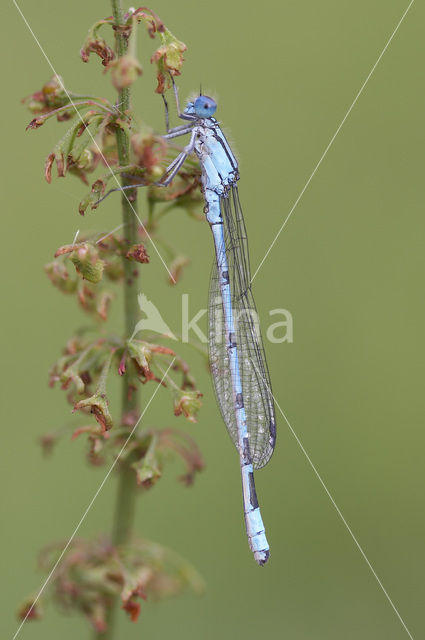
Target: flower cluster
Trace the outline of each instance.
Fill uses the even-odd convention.
[[[149,264],[149,256],[143,243],[128,247],[123,238],[113,234],[104,235],[100,233],[81,238],[78,242],[58,248],[54,256],[54,260],[45,266],[45,272],[52,283],[63,293],[74,295],[82,308],[94,317],[101,320],[107,319],[109,305],[115,294],[110,285],[122,282],[124,278],[123,260],[126,259],[143,264]],[[137,278],[138,273],[135,269],[132,277]]]
[[[111,70],[114,85],[118,90],[127,87],[134,83],[138,76],[142,74],[142,68],[135,55],[135,26],[139,23],[144,23],[150,36],[153,40],[157,35],[160,40],[160,47],[151,55],[151,62],[156,64],[158,85],[156,91],[162,94],[170,85],[170,76],[176,76],[180,75],[183,63],[183,53],[187,48],[185,44],[177,39],[165,25],[155,12],[144,7],[126,12],[124,23],[120,28],[125,37],[129,42],[128,53],[120,58],[116,58],[114,53],[103,37],[99,35],[100,28],[106,25],[114,26],[112,17],[100,20],[90,28],[86,39],[81,49],[80,54],[83,61],[88,62],[90,53],[97,54],[106,68]]]
[[[156,134],[146,126],[137,126],[128,113],[124,117],[119,110],[106,99],[96,96],[81,96],[64,90],[62,80],[56,76],[41,89],[26,100],[31,112],[38,114],[28,124],[27,129],[37,129],[54,116],[59,120],[73,120],[71,125],[46,158],[44,172],[46,182],[51,183],[53,166],[56,165],[58,177],[63,178],[69,173],[81,179],[85,184],[89,184],[89,177],[99,166],[107,167],[108,171],[93,182],[89,191],[79,204],[79,211],[83,216],[88,207],[96,209],[105,192],[107,186],[117,187],[119,178],[124,176],[129,184],[150,186],[149,197],[151,203],[164,202],[187,208],[190,215],[195,215],[194,209],[200,210],[200,172],[198,164],[191,158],[187,158],[172,185],[166,188],[153,186],[160,180],[166,167],[180,150],[176,145],[168,146],[163,137]],[[129,135],[131,155],[129,165],[119,166],[115,132],[118,128],[124,130]],[[47,86],[55,88],[44,99]]]
[[[197,572],[186,560],[167,548],[146,540],[137,540],[121,547],[115,547],[108,539],[90,540],[79,539],[72,542],[67,554],[56,570],[47,590],[37,602],[30,598],[20,607],[19,618],[33,620],[41,618],[46,600],[53,600],[65,611],[79,611],[89,620],[95,630],[100,633],[107,631],[107,613],[116,598],[120,598],[122,608],[133,622],[137,621],[141,607],[140,600],[157,600],[177,594],[187,587],[200,594],[204,589],[204,582]],[[42,551],[39,561],[41,569],[49,573],[54,566],[63,548],[63,541],[51,545]]]
[[[91,431],[92,435],[104,436],[114,424],[109,410],[109,402],[107,394],[107,383],[112,367],[120,376],[128,375],[133,383],[145,384],[150,381],[155,382],[171,393],[175,416],[183,415],[191,422],[196,422],[196,415],[201,405],[200,399],[202,395],[199,391],[186,363],[170,348],[134,338],[125,340],[116,336],[105,336],[93,340],[81,332],[68,342],[60,359],[51,367],[49,380],[51,388],[59,383],[62,390],[66,390],[68,402],[73,406],[73,411],[80,411],[93,414],[100,427]]]

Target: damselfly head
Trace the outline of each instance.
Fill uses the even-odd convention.
[[[194,102],[194,111],[195,115],[201,118],[209,118],[215,113],[217,106],[216,102],[212,98],[208,96],[200,95]]]

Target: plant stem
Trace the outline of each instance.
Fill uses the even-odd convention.
[[[130,540],[134,516],[136,492],[135,472],[127,465],[121,464],[116,500],[112,537],[112,543],[117,546],[124,544]],[[131,336],[139,314],[137,297],[134,284],[135,278],[135,263],[124,258],[124,329],[126,338]],[[122,192],[121,203],[125,243],[128,247],[137,243],[138,221],[135,211],[137,190]],[[139,408],[139,398],[132,385],[131,373],[127,372],[122,378],[122,413],[136,412]],[[124,23],[124,15],[120,0],[111,0],[114,22],[117,28],[115,32],[117,56],[121,57],[127,52],[127,41],[119,27]],[[116,133],[119,163],[121,167],[129,164],[129,139],[127,133],[118,127]],[[119,602],[115,602],[108,613],[107,619],[108,631],[97,636],[103,640],[111,640],[114,635],[115,620]],[[119,108],[122,114],[130,109],[130,91],[128,87],[119,91],[118,100]],[[129,184],[128,179],[122,177],[122,186]]]

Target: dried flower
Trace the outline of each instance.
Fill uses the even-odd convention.
[[[77,280],[70,278],[68,271],[66,267],[62,262],[55,261],[46,265],[45,266],[45,271],[48,277],[54,286],[64,293],[69,294],[75,293],[77,289]]]
[[[132,598],[124,602],[122,606],[122,609],[129,613],[131,621],[133,622],[137,622],[140,613],[141,607],[140,603],[137,602]],[[144,596],[144,599],[146,599],[146,596]]]
[[[142,455],[138,460],[131,464],[131,466],[136,472],[137,484],[149,489],[161,477],[162,467],[160,460],[158,446],[158,434],[154,432],[149,436],[149,444],[147,450],[144,441],[143,444]]]
[[[103,321],[107,321],[110,303],[113,298],[112,292],[107,291],[103,291],[99,297],[99,300],[97,304],[96,309],[98,315]]]
[[[142,75],[143,71],[142,67],[136,57],[130,54],[128,54],[110,61],[107,68],[111,70],[112,83],[117,90],[121,90],[132,85],[138,77]]]
[[[162,161],[166,158],[167,150],[167,145],[162,136],[155,135],[151,130],[143,130],[136,133],[131,136],[131,145],[133,153],[136,159],[137,166],[144,169],[153,178],[159,178],[163,173]]]
[[[102,65],[107,66],[114,59],[115,55],[113,51],[102,37],[92,30],[91,29],[80,51],[80,55],[83,62],[88,62],[90,54],[94,53],[100,57],[102,61]]]
[[[109,411],[108,400],[105,394],[96,393],[89,398],[84,399],[75,404],[73,411],[87,409],[93,414],[100,425],[101,425],[102,431],[108,430],[114,425]]]
[[[105,261],[99,258],[98,250],[92,245],[86,244],[80,244],[77,249],[72,252],[70,258],[76,268],[78,274],[84,279],[95,284],[99,282],[102,278]]]
[[[42,617],[42,613],[39,601],[35,602],[34,600],[28,600],[21,606],[18,612],[18,618],[25,621],[36,620],[40,619]]]
[[[83,216],[89,204],[92,210],[98,207],[97,202],[104,194],[106,186],[105,182],[101,179],[97,179],[92,185],[90,193],[80,202],[79,207],[79,213]]]
[[[109,404],[106,392],[106,385],[109,372],[111,365],[113,353],[110,353],[106,361],[105,362],[100,375],[95,393],[90,397],[80,401],[75,404],[73,411],[80,410],[88,410],[93,414],[100,425],[103,432],[110,429],[113,425],[112,418],[109,411]]]
[[[156,93],[164,93],[166,89],[171,87],[170,75],[175,76],[180,75],[184,59],[183,52],[188,48],[184,43],[178,40],[167,28],[160,35],[162,44],[151,57],[151,62],[157,64],[157,75],[158,85],[156,89]]]
[[[145,601],[148,597],[155,600],[177,594],[187,587],[191,588],[195,593],[200,593],[206,588],[203,579],[187,561],[165,547],[143,540],[137,540],[116,548],[109,541],[102,539],[92,541],[80,539],[72,542],[66,555],[63,559],[60,570],[53,575],[44,596],[53,599],[66,611],[77,610],[85,615],[97,632],[107,632],[106,614],[116,596],[121,598],[123,610],[127,612],[134,623],[137,619],[140,611],[139,597]],[[47,573],[51,571],[63,546],[62,541],[45,548],[40,555],[40,565]],[[19,615],[23,620],[33,604],[33,599],[29,599],[19,610]],[[39,601],[26,619],[36,619],[40,617]]]
[[[196,422],[196,414],[202,404],[200,400],[203,394],[198,391],[179,390],[175,395],[174,406],[174,413],[177,417],[183,414],[190,422]]]
[[[64,89],[63,81],[60,76],[54,75],[51,80],[44,85],[41,90],[34,93],[30,96],[22,100],[27,106],[32,113],[39,114],[43,114],[66,105],[69,103],[69,99]],[[76,112],[72,109],[67,115],[66,120]],[[62,119],[65,119],[62,113]],[[57,119],[60,119],[59,114]]]
[[[149,257],[143,244],[136,244],[138,245],[133,245],[130,249],[126,254],[126,258],[140,263],[145,264],[149,263]]]

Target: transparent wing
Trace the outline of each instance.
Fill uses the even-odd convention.
[[[230,280],[231,294],[240,372],[252,460],[254,468],[261,468],[269,461],[274,449],[276,437],[276,421],[270,379],[263,345],[258,325],[258,317],[251,289],[248,251],[246,231],[236,185],[226,197],[222,197],[220,201],[224,225],[224,246],[220,249],[226,252]],[[231,437],[237,447],[238,437],[228,355],[226,346],[224,317],[217,268],[214,263],[211,277],[209,303],[209,342],[210,364],[215,391],[222,416]]]

